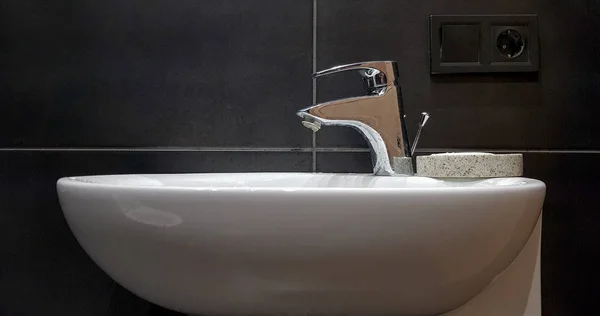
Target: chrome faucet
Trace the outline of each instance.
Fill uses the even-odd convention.
[[[404,118],[401,93],[397,80],[398,74],[397,62],[393,61],[370,61],[338,66],[315,73],[312,77],[318,77],[348,70],[357,70],[365,81],[367,91],[365,96],[354,97],[317,104],[296,112],[303,120],[304,125],[316,132],[322,126],[342,126],[351,127],[359,131],[366,139],[370,147],[374,173],[376,175],[413,175],[412,151],[409,145]],[[423,113],[422,123],[421,128],[429,117],[427,113]]]

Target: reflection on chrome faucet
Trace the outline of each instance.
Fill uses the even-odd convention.
[[[374,175],[413,175],[411,152],[406,131],[400,87],[397,82],[398,68],[396,61],[370,61],[338,66],[315,73],[313,77],[318,77],[348,70],[357,70],[362,76],[366,84],[367,95],[331,101],[315,105],[298,111],[297,115],[304,119],[303,124],[314,131],[318,130],[321,126],[342,126],[351,127],[359,131],[365,138],[370,146],[374,171]]]

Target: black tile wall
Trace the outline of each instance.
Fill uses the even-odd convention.
[[[237,0],[203,1],[194,0],[166,1],[71,1],[9,0],[2,2],[0,13],[0,118],[0,146],[9,147],[128,146],[228,146],[297,147],[310,145],[311,138],[300,125],[294,111],[310,104],[312,92],[312,1],[308,0]]]
[[[36,152],[0,152],[0,274],[0,315],[33,315],[62,316],[69,315],[127,316],[147,315],[148,311],[156,308],[118,287],[89,259],[72,235],[61,212],[55,187],[57,179],[64,176],[92,174],[138,173],[208,172],[309,171],[311,164],[311,153],[301,153],[156,152]]]
[[[398,60],[400,68],[399,80],[402,86],[410,135],[414,134],[420,112],[429,111],[432,117],[421,138],[421,146],[439,148],[571,148],[600,148],[600,124],[600,107],[596,106],[600,97],[599,60],[596,53],[600,48],[600,3],[596,1],[547,1],[525,0],[487,1],[470,0],[450,1],[431,0],[413,1],[381,0],[366,1],[354,0],[318,1],[317,32],[317,68],[321,69],[338,64],[366,60]],[[541,69],[538,75],[480,75],[431,77],[429,73],[428,36],[428,15],[433,14],[503,14],[539,13],[541,54]],[[317,90],[320,101],[361,93],[360,77],[349,75],[319,80]],[[340,128],[330,128],[318,133],[318,145],[325,147],[336,146],[345,147],[365,146],[365,141],[356,133]]]

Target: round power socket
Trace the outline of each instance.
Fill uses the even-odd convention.
[[[523,52],[525,50],[526,42],[523,36],[518,31],[511,29],[507,29],[499,34],[496,40],[497,48],[499,52],[503,57],[512,59],[520,56]]]

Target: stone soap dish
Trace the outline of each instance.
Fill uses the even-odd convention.
[[[508,177],[518,177],[523,175],[523,158],[522,154],[502,154],[480,153],[443,153],[417,157],[417,176],[440,178],[485,178]]]

